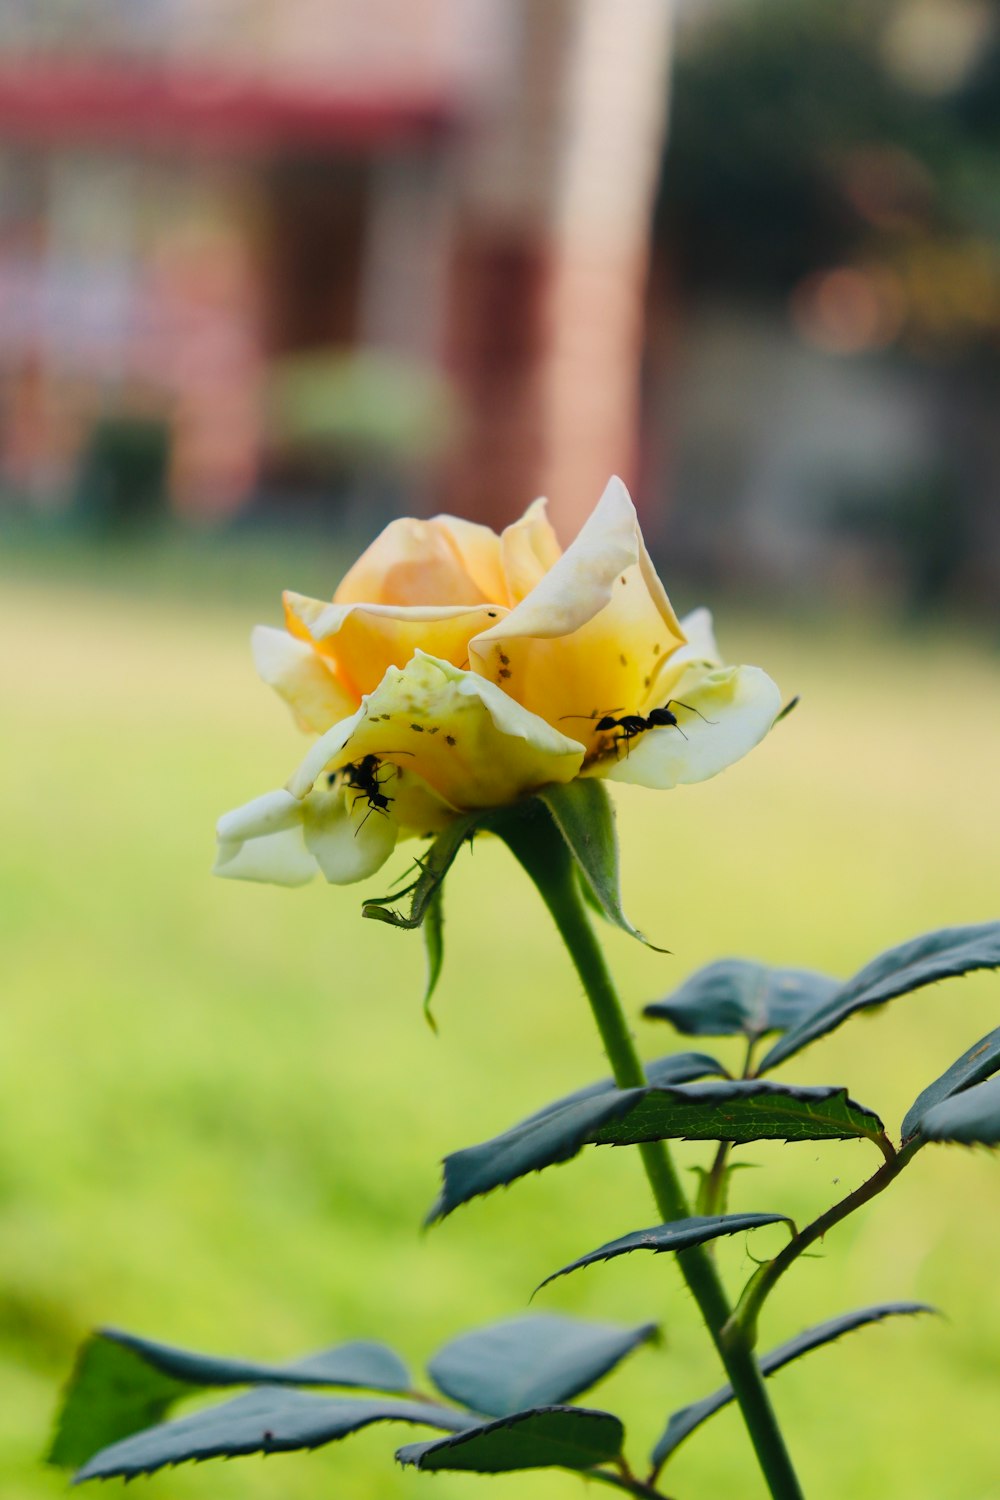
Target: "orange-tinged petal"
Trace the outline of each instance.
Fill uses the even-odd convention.
[[[402,803],[409,775],[419,777],[453,809],[467,810],[508,804],[547,784],[572,780],[583,762],[583,746],[531,714],[482,677],[421,653],[402,670],[390,669],[379,687],[366,698],[359,712],[318,740],[287,787],[294,796],[307,796],[319,777],[359,765],[367,755],[376,758],[386,794],[399,802],[391,811],[404,824],[411,823]]]
[[[333,597],[337,604],[363,603],[403,606],[429,605],[444,606],[478,605],[489,599],[463,564],[446,530],[435,522],[403,518],[390,523],[371,544],[342,580]]]
[[[595,736],[586,723],[607,713],[639,713],[662,661],[684,643],[684,634],[649,558],[641,536],[635,511],[624,485],[616,479],[609,484],[596,509],[570,547],[519,605],[469,644],[472,668],[499,684],[528,709],[592,744]]]
[[[363,693],[373,691],[390,666],[403,667],[420,648],[465,669],[469,659],[469,640],[497,621],[505,612],[499,605],[481,605],[472,610],[464,607],[328,604],[289,592],[284,595],[288,632],[311,643],[320,654],[335,663],[338,679],[355,691],[355,704]]]
[[[445,514],[434,517],[432,522],[450,542],[461,564],[481,593],[483,599],[505,604],[509,603],[501,550],[501,538],[489,527]]]
[[[504,530],[499,540],[507,594],[510,604],[517,604],[536,587],[560,558],[562,551],[554,530],[547,518],[545,498],[540,498],[531,504],[523,516]]]

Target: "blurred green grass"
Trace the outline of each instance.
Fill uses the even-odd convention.
[[[63,1495],[66,1478],[39,1465],[58,1389],[84,1332],[102,1322],[198,1348],[280,1359],[351,1336],[387,1337],[416,1364],[458,1329],[518,1313],[543,1275],[605,1239],[655,1220],[634,1152],[598,1152],[470,1206],[425,1236],[417,1228],[435,1193],[440,1155],[493,1133],[547,1099],[605,1072],[578,987],[528,886],[503,850],[480,840],[449,884],[446,962],[435,1038],[420,1017],[420,939],[359,920],[360,889],[287,892],[209,879],[216,814],[285,780],[302,746],[283,709],[254,679],[245,637],[255,618],[275,619],[281,584],[323,591],[340,571],[330,551],[268,548],[250,554],[173,548],[9,559],[2,570],[0,931],[4,956],[4,1044],[0,1051],[0,1342],[8,1438],[0,1459],[0,1500]],[[713,956],[740,954],[848,973],[880,949],[928,927],[997,916],[1000,662],[973,637],[930,630],[910,639],[866,619],[784,622],[721,612],[720,636],[731,657],[763,663],[804,703],[763,748],[717,781],[664,796],[624,789],[618,798],[629,914],[673,955],[656,955],[611,932],[607,943],[631,1014]],[[810,1500],[995,1500],[1000,1313],[991,1264],[1000,1226],[1000,1173],[988,1155],[929,1148],[893,1192],[846,1225],[774,1295],[762,1330],[765,1344],[862,1302],[901,1297],[930,1299],[950,1317],[872,1329],[776,1378],[773,1389]],[[537,1309],[664,1324],[663,1348],[639,1355],[595,1396],[627,1417],[637,1458],[653,1443],[668,1411],[718,1384],[718,1372],[670,1259],[638,1256],[574,1276],[539,1295]],[[785,1070],[800,1081],[844,1083],[895,1126],[917,1090],[998,1019],[1000,979],[981,975],[915,996],[845,1029]],[[148,1481],[152,1497],[417,1496],[430,1481],[391,1468],[399,1428],[382,1428],[316,1454],[179,1470]],[[763,1169],[736,1174],[733,1205],[811,1215],[870,1172],[870,1146],[761,1148],[738,1153]],[[681,1497],[763,1494],[731,1411],[681,1451],[668,1483]],[[495,1482],[520,1500],[581,1494],[579,1480],[548,1473]],[[768,1241],[720,1248],[729,1285],[739,1285]],[[443,1500],[471,1495],[482,1480],[440,1476],[433,1490]],[[672,1033],[637,1021],[646,1056],[672,1050]]]

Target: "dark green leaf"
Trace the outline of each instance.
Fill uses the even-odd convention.
[[[624,1145],[659,1139],[725,1140],[735,1144],[764,1139],[791,1141],[863,1138],[878,1142],[885,1129],[875,1113],[851,1099],[843,1087],[814,1087],[780,1084],[765,1079],[699,1083],[637,1091],[641,1096],[622,1119],[609,1121],[596,1129],[592,1138],[596,1144]]]
[[[331,1398],[274,1386],[261,1386],[232,1400],[136,1434],[97,1453],[76,1475],[76,1481],[150,1473],[167,1465],[194,1460],[315,1448],[378,1422],[400,1421],[456,1432],[476,1423],[467,1414],[438,1404],[385,1397],[369,1398]]]
[[[537,795],[549,810],[601,912],[612,923],[651,947],[656,947],[626,918],[621,903],[618,848],[613,805],[604,783],[592,778],[579,778],[570,783],[542,788]]]
[[[767,1376],[808,1352],[831,1342],[854,1329],[897,1315],[909,1315],[936,1311],[928,1305],[914,1302],[899,1302],[878,1305],[843,1315],[806,1330],[764,1355],[759,1362],[762,1373]],[[658,1470],[682,1442],[700,1425],[734,1399],[732,1386],[726,1385],[707,1397],[673,1413],[664,1432],[653,1451],[652,1460]]]
[[[565,1317],[540,1315],[520,1317],[464,1334],[449,1342],[431,1359],[427,1370],[435,1384],[449,1398],[488,1416],[505,1417],[529,1407],[559,1405],[593,1386],[634,1349],[657,1335],[655,1323],[632,1328]]]
[[[95,1334],[83,1344],[66,1394],[49,1457],[52,1463],[73,1468],[107,1445],[162,1420],[174,1402],[200,1388],[263,1384],[352,1387],[403,1392],[410,1386],[409,1372],[396,1354],[384,1345],[368,1341],[354,1341],[281,1365],[194,1353],[109,1328]]]
[[[729,1077],[727,1071],[718,1060],[705,1053],[684,1052],[670,1054],[643,1064],[648,1084],[656,1085],[685,1083],[708,1077]],[[607,1077],[544,1106],[518,1124],[527,1125],[550,1116],[568,1105],[614,1093],[617,1087],[613,1078]]]
[[[519,1125],[489,1141],[446,1156],[442,1191],[429,1216],[429,1221],[444,1217],[462,1203],[529,1173],[573,1158],[586,1143],[623,1145],[668,1138],[723,1140],[739,1143],[760,1139],[803,1140],[865,1138],[877,1141],[884,1135],[882,1123],[873,1112],[851,1100],[844,1088],[792,1086],[756,1079],[614,1090],[586,1098]]]
[[[606,1244],[567,1265],[543,1280],[536,1291],[558,1278],[586,1266],[639,1250],[647,1250],[657,1253],[682,1251],[720,1236],[733,1234],[778,1222],[791,1223],[787,1216],[774,1214],[744,1213],[740,1214],[692,1217],[633,1232]]]
[[[620,1419],[608,1413],[581,1408],[551,1406],[523,1412],[478,1427],[455,1438],[408,1445],[397,1452],[398,1462],[425,1470],[463,1470],[482,1473],[499,1473],[546,1467],[585,1470],[618,1457],[625,1435]]]
[[[960,1144],[993,1146],[1000,1145],[1000,1077],[992,1077],[934,1105],[925,1112],[919,1126],[919,1136],[928,1141],[951,1142]]]
[[[974,1045],[942,1075],[924,1089],[905,1116],[902,1125],[902,1140],[907,1141],[918,1132],[922,1119],[933,1106],[990,1077],[1000,1069],[1000,1028],[997,1028]]]
[[[635,1091],[612,1090],[553,1111],[533,1121],[519,1125],[488,1141],[448,1155],[444,1158],[442,1189],[427,1217],[428,1224],[442,1219],[463,1203],[527,1174],[572,1159],[591,1138],[597,1126],[625,1112],[635,1104]]]
[[[444,944],[443,886],[439,886],[427,903],[422,931],[424,939],[427,973],[424,997],[424,1014],[432,1029],[437,1030],[431,1008],[432,999],[443,967]]]
[[[464,842],[471,839],[484,819],[481,813],[471,813],[457,817],[435,839],[426,853],[416,861],[418,872],[411,884],[383,897],[370,898],[363,903],[361,915],[403,928],[416,928],[423,922],[429,906]],[[393,908],[409,897],[409,914],[405,915]]]
[[[47,1461],[61,1467],[76,1468],[103,1447],[163,1420],[172,1404],[191,1391],[189,1382],[169,1377],[111,1338],[95,1334],[80,1347],[57,1421]]]
[[[696,972],[668,997],[643,1007],[645,1017],[669,1021],[678,1031],[690,1035],[718,1036],[742,1034],[752,1041],[770,1032],[783,1032],[802,1021],[841,988],[839,980],[807,970],[774,968],[744,959],[725,959],[711,964]]]
[[[943,929],[919,937],[881,954],[841,987],[828,1002],[789,1031],[767,1053],[760,1066],[760,1071],[772,1068],[840,1025],[852,1014],[949,977],[956,977],[976,970],[1000,967],[1000,921],[975,925]]]

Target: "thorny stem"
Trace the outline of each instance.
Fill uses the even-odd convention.
[[[654,1500],[670,1500],[667,1496],[653,1484],[639,1479],[626,1468],[622,1472],[616,1473],[606,1469],[598,1468],[582,1471],[584,1478],[593,1479],[640,1497],[654,1497]]]
[[[604,1468],[596,1468],[583,1471],[584,1477],[597,1480],[606,1484],[620,1489],[628,1493],[642,1497],[653,1497],[653,1500],[669,1500],[669,1498],[651,1482],[644,1481],[635,1476],[623,1459],[618,1473]]]
[[[833,1227],[882,1192],[907,1165],[921,1145],[919,1138],[902,1147],[900,1151],[891,1153],[877,1171],[859,1187],[795,1234],[781,1252],[759,1272],[740,1308],[739,1317],[743,1325],[752,1329],[763,1304],[777,1282],[799,1256]]]
[[[543,855],[538,842],[508,826],[504,837],[536,884],[565,943],[582,982],[618,1087],[625,1088],[645,1086],[646,1077],[602,950],[596,938],[573,867],[564,848],[553,847]],[[678,1253],[677,1261],[726,1371],[773,1500],[804,1500],[759,1368],[741,1328],[731,1326],[732,1310],[713,1261],[700,1246]],[[642,1143],[638,1148],[655,1201],[664,1222],[690,1217],[690,1210],[666,1143],[660,1141]]]

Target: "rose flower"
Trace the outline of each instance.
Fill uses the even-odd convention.
[[[285,593],[285,632],[258,626],[252,644],[259,674],[287,701],[301,727],[319,736],[284,789],[273,791],[224,816],[218,824],[218,875],[295,885],[319,871],[338,885],[364,879],[385,863],[399,836],[437,833],[459,813],[513,804],[545,786],[592,775],[662,789],[711,777],[746,754],[771,728],[781,705],[777,687],[760,668],[722,666],[705,609],[679,621],[651,564],[626,487],[615,477],[574,542],[563,554],[540,500],[502,533],[451,516],[391,522],[350,570],[329,603]]]

